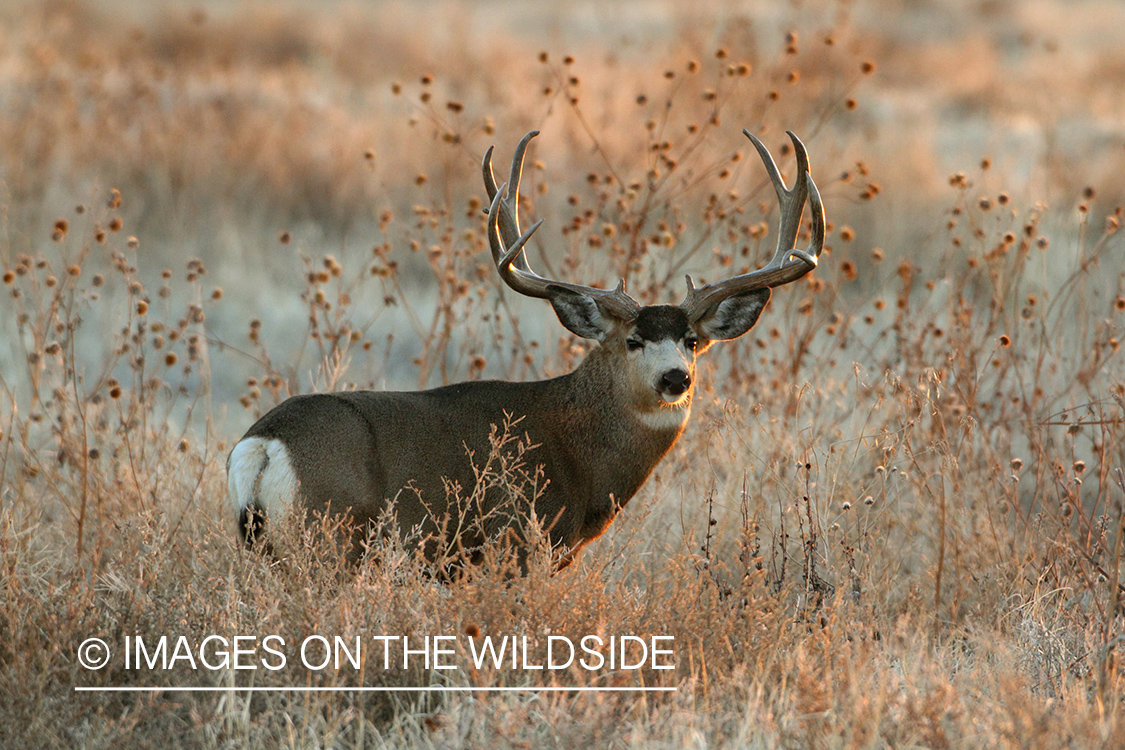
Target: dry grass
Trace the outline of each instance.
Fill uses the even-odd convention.
[[[0,10],[0,292],[0,744],[12,747],[198,746],[203,747],[1119,747],[1125,744],[1121,552],[1125,458],[1123,215],[1125,22],[1116,2],[752,4],[564,4],[544,16],[515,3],[272,4],[151,11],[121,0],[114,4],[42,1]],[[757,131],[777,153],[789,128],[806,140],[832,225],[824,262],[807,280],[777,293],[757,330],[708,353],[689,431],[604,539],[558,576],[541,556],[513,583],[509,560],[492,559],[467,580],[442,585],[395,544],[355,571],[311,535],[279,566],[239,549],[224,504],[225,452],[252,420],[290,393],[339,387],[420,387],[482,376],[527,379],[565,372],[582,354],[544,306],[500,292],[483,239],[479,157],[494,142],[501,162],[529,128],[543,129],[531,156],[526,215],[547,219],[532,253],[552,274],[603,285],[622,275],[645,302],[678,299],[684,272],[715,279],[770,256],[773,196],[739,129]],[[382,669],[372,656],[361,670],[127,670],[119,657],[96,673],[77,664],[78,644],[96,635],[118,649],[126,636],[282,635],[290,645],[310,634],[411,636],[526,635],[540,661],[549,635],[674,635],[675,670],[562,671]],[[74,686],[253,685],[674,685],[673,694],[75,693]]]

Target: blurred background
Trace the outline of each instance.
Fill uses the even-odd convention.
[[[762,135],[785,170],[786,128],[804,138],[834,227],[848,226],[847,247],[860,278],[848,296],[864,301],[878,285],[866,256],[872,248],[921,266],[938,260],[927,245],[944,233],[959,189],[969,201],[1006,195],[1004,210],[1038,208],[1045,221],[1070,221],[1079,203],[1100,216],[1123,202],[1125,123],[1120,85],[1125,75],[1125,9],[1115,2],[873,0],[869,2],[568,2],[542,6],[516,2],[8,2],[0,12],[0,181],[5,269],[51,240],[58,220],[68,221],[67,250],[109,267],[114,247],[129,255],[141,297],[173,317],[221,290],[222,300],[207,309],[207,339],[247,348],[250,320],[260,320],[259,342],[295,390],[313,386],[320,360],[301,353],[315,303],[307,271],[336,273],[320,294],[351,299],[321,316],[360,336],[348,349],[350,383],[397,387],[513,373],[512,351],[479,323],[495,310],[495,300],[465,300],[450,318],[434,319],[442,276],[489,277],[480,237],[480,157],[494,143],[500,173],[524,131],[542,129],[530,152],[525,218],[546,220],[533,249],[544,268],[589,283],[609,283],[620,275],[646,300],[679,301],[685,270],[706,276],[761,263],[771,255],[770,239],[723,225],[712,201],[725,202],[768,231],[770,194],[742,127]],[[237,400],[257,365],[236,357],[211,377],[221,401]],[[519,326],[551,347],[564,332],[544,306],[531,303]],[[15,388],[27,346],[9,332],[0,348],[0,369]],[[455,340],[440,355],[420,345],[442,325]],[[207,271],[193,290],[180,283],[192,258]],[[89,240],[117,217],[122,227],[100,243]]]

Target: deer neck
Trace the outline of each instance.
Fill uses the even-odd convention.
[[[566,492],[573,492],[580,521],[556,541],[576,548],[602,534],[621,508],[632,498],[681,434],[688,415],[687,405],[670,414],[654,415],[655,403],[643,404],[636,387],[611,354],[597,346],[574,372],[548,382],[551,394],[547,399],[553,407],[540,412],[551,424],[541,423],[541,433],[553,446],[552,454],[560,459],[554,478]]]

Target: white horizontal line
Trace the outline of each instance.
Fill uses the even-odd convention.
[[[77,692],[226,692],[230,691],[243,692],[673,692],[677,691],[677,687],[600,687],[596,686],[576,687],[550,686],[508,687],[423,686],[379,687],[351,687],[337,686],[317,687],[313,686],[301,687],[238,686],[228,687],[206,686],[173,686],[151,687],[128,686],[90,687],[77,686],[73,689]]]

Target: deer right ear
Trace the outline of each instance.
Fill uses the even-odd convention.
[[[772,292],[768,287],[730,296],[715,304],[704,313],[697,323],[698,331],[707,338],[713,340],[729,340],[739,337],[753,327],[770,298]]]
[[[549,299],[559,320],[566,328],[576,335],[584,338],[603,341],[614,325],[614,317],[603,312],[595,300],[589,296],[569,289],[551,285]]]

